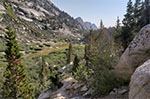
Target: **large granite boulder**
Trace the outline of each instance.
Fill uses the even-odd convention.
[[[150,60],[147,61],[142,65],[138,68],[136,70],[132,76],[131,78],[130,85],[129,99],[150,99]]]
[[[131,75],[134,73],[135,69],[141,65],[146,61],[149,59],[150,59],[150,24],[148,25],[147,25],[141,29],[139,33],[137,33],[137,34],[126,50],[121,57],[119,61],[119,62],[115,68],[115,72],[116,76],[117,77],[129,82],[130,80]]]

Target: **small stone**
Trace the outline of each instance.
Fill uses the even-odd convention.
[[[89,90],[88,89],[86,85],[84,85],[81,89],[82,92],[85,91]]]
[[[119,94],[123,95],[128,92],[128,90],[126,89],[122,89],[124,90],[118,91],[118,95]]]
[[[94,91],[95,90],[89,89],[84,95],[83,93],[83,97],[85,97],[91,95]]]

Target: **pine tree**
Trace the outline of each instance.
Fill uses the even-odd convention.
[[[129,1],[127,5],[127,12],[124,16],[124,18],[122,22],[123,24],[121,35],[122,45],[124,49],[124,51],[132,40],[133,38],[133,32],[132,34],[134,22],[133,9],[132,1],[130,0]]]
[[[101,19],[100,24],[100,29],[103,29],[104,27],[103,21]]]
[[[119,25],[121,25],[120,20],[118,15],[116,23],[116,29],[119,30],[120,30],[121,26]]]
[[[67,64],[70,64],[72,60],[72,44],[70,42],[69,47],[67,59]]]
[[[92,53],[95,41],[95,37],[94,34],[93,29],[90,29],[88,37],[88,43],[89,44],[85,45],[85,50],[84,48],[85,54],[84,56],[86,63],[85,65],[88,66],[88,58],[90,53]]]
[[[145,0],[145,25],[148,24],[150,24],[150,0]]]
[[[121,28],[120,23],[121,25],[120,20],[118,16],[117,19],[114,33],[113,34],[114,39],[116,44],[122,45],[120,44],[121,38]]]
[[[6,70],[4,74],[5,82],[4,81],[3,92],[3,98],[6,99],[10,99],[8,98],[15,99],[19,99],[17,98],[26,99],[34,99],[34,91],[32,86],[30,85],[29,84],[27,79],[26,72],[24,65],[22,65],[22,61],[21,58],[22,54],[18,52],[20,51],[20,50],[18,46],[18,41],[16,40],[17,36],[15,31],[12,30],[11,26],[9,26],[8,29],[7,33],[6,31],[7,36],[6,34],[7,45],[6,43],[7,48],[5,52],[6,55],[5,56],[7,60],[8,64],[6,68]]]
[[[46,75],[46,66],[44,57],[42,57],[42,61],[40,65],[41,65],[41,71],[39,75],[41,83],[41,85],[45,86],[44,85],[44,81],[45,82],[47,78]]]
[[[80,59],[79,61],[78,55],[75,55],[74,61],[73,62],[73,66],[72,71],[75,72],[76,72],[79,65]]]
[[[94,42],[94,36],[93,29],[90,29],[90,30],[88,38],[88,50],[89,52],[92,51],[92,47]]]
[[[138,22],[141,16],[141,11],[142,13],[141,9],[142,11],[142,1],[140,0],[136,0],[134,6],[134,19],[135,23],[139,23]]]
[[[134,6],[134,27],[133,32],[135,33],[139,31],[143,26],[144,25],[140,23],[142,22],[143,24],[142,20],[143,22],[142,15],[142,14],[144,10],[144,4],[142,0],[136,0]]]
[[[86,61],[85,65],[88,66],[88,62],[89,58],[88,57],[89,53],[88,49],[88,45],[85,45],[84,51],[85,51],[84,57],[85,59],[85,63]]]
[[[105,41],[108,36],[104,30],[104,25],[102,19],[100,22],[100,26],[99,33],[95,40],[96,41],[98,45],[97,46],[99,47],[99,51],[100,50],[102,46],[106,43]]]

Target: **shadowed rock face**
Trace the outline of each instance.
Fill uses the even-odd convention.
[[[116,77],[117,77],[129,82],[130,80],[131,75],[134,73],[135,69],[141,65],[150,58],[150,24],[148,25],[147,25],[140,30],[140,31],[135,37],[126,50],[121,57],[118,64],[117,65],[115,69],[115,71]]]
[[[150,60],[147,61],[142,65],[138,68],[136,70],[132,76],[131,79],[130,86],[129,99],[150,99]]]

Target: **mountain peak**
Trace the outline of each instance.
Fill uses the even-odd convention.
[[[83,25],[84,28],[90,30],[90,29],[97,30],[98,29],[96,25],[94,23],[88,22],[86,21],[85,23],[81,17],[78,17],[74,20],[78,21],[81,25]]]

